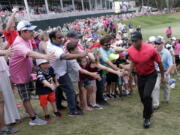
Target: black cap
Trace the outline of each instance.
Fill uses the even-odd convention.
[[[140,32],[136,31],[137,32],[133,32],[131,36],[131,40],[134,41],[142,40],[142,34]]]
[[[81,34],[76,32],[77,31],[69,31],[69,34],[68,32],[67,37],[78,39],[82,38],[82,35]]]
[[[155,40],[155,44],[160,44],[164,43],[163,39],[159,37],[158,36]]]

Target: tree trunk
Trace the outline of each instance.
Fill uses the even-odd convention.
[[[166,3],[167,7],[169,13],[170,11],[170,1],[168,0],[166,0]]]
[[[159,8],[157,0],[155,0],[155,4],[157,8],[158,10]]]

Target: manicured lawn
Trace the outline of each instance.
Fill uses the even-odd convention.
[[[160,35],[165,37],[165,31],[169,25],[170,26],[171,26],[173,30],[173,36],[178,37],[179,39],[180,35],[180,13],[175,13],[177,14],[170,14],[172,15],[166,14],[168,15],[149,16],[147,16],[137,17],[123,22],[126,24],[132,23],[135,27],[139,25],[142,27],[142,31],[144,38],[144,39],[148,39],[149,36],[156,36]]]
[[[32,135],[34,134],[39,135],[43,134],[44,135],[180,135],[180,128],[179,130],[180,123],[180,107],[179,109],[180,103],[180,84],[178,80],[176,88],[171,91],[171,100],[170,104],[161,104],[161,108],[153,114],[152,123],[152,127],[149,129],[144,129],[142,126],[142,107],[137,91],[136,91],[134,95],[120,99],[115,99],[109,100],[111,106],[106,107],[102,110],[97,110],[90,112],[85,112],[85,115],[77,117],[73,117],[67,116],[67,111],[63,112],[65,118],[61,119],[52,118],[54,119],[50,124],[43,126],[38,126],[32,127],[28,125],[28,119],[24,118],[22,123],[16,126],[18,128],[21,130],[17,135]],[[43,116],[42,112],[36,100],[34,104],[38,113]]]
[[[144,129],[142,125],[143,120],[142,117],[142,105],[139,98],[137,91],[131,96],[122,98],[109,100],[111,106],[106,107],[102,110],[97,110],[90,112],[85,112],[85,115],[77,117],[71,117],[67,115],[67,111],[62,112],[65,118],[61,119],[57,119],[53,117],[53,121],[47,125],[43,126],[38,126],[32,127],[28,125],[28,117],[24,118],[22,123],[17,125],[16,128],[20,128],[20,132],[16,135],[180,135],[180,82],[178,79],[177,83],[176,88],[171,91],[171,97],[170,104],[162,104],[159,110],[153,114],[152,123],[152,127],[149,129]],[[136,25],[141,25],[142,27],[144,37],[146,38],[151,35],[163,35],[164,37],[164,32],[169,25],[171,25],[174,31],[176,37],[180,36],[180,14],[175,14],[173,15],[167,15],[148,17],[138,17],[127,22],[132,22]],[[38,100],[33,100],[33,104],[38,113],[42,118],[43,114],[41,108],[40,108]],[[23,109],[19,109],[23,117]],[[180,76],[176,76],[176,78],[180,77]],[[51,110],[50,106],[48,110]]]

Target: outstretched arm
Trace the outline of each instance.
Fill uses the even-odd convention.
[[[122,76],[124,74],[119,70],[114,70],[110,68],[104,66],[98,63],[97,66],[97,68],[110,72],[118,75],[118,76]]]
[[[14,22],[15,24],[15,16],[18,11],[18,9],[15,9],[9,19],[7,23],[6,28],[7,33],[9,33],[11,28],[13,24]]]
[[[28,56],[36,59],[44,59],[49,60],[47,61],[55,60],[55,58],[54,54],[43,54],[33,51],[29,51],[27,54]]]
[[[7,49],[9,50],[0,50],[0,56],[9,56],[11,53],[12,49]]]
[[[82,73],[92,77],[99,80],[101,79],[100,75],[96,72],[90,72],[86,70],[81,68],[80,71]]]

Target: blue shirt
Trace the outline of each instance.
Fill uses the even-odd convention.
[[[116,52],[111,48],[108,50],[106,50],[101,47],[99,50],[101,56],[100,57],[100,63],[105,66],[109,66],[105,63],[108,61],[109,61],[109,56],[110,54]]]
[[[167,71],[169,67],[173,65],[173,60],[170,52],[165,48],[164,47],[160,53],[161,59],[163,65],[164,71]],[[157,67],[157,66],[156,65],[156,67]]]

